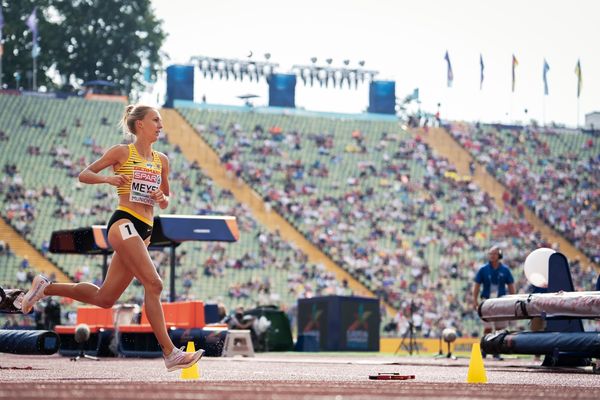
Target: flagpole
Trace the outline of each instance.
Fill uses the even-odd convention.
[[[546,95],[544,95],[543,98],[543,103],[542,101],[543,109],[543,127],[546,127]]]
[[[37,91],[37,81],[36,77],[37,67],[37,57],[34,56],[33,59],[33,90],[34,92]]]
[[[580,127],[580,99],[578,96],[577,101],[577,129],[581,128]]]
[[[482,121],[482,116],[484,107],[483,102],[483,98],[481,88],[479,91],[479,106],[478,119],[481,124]]]
[[[2,90],[3,86],[3,76],[2,61],[4,48],[3,47],[4,39],[3,41],[3,36],[2,32],[4,24],[4,18],[2,10],[2,6],[0,4],[0,90]]]

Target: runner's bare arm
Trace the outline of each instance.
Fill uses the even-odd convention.
[[[168,207],[169,203],[170,188],[168,179],[169,173],[169,161],[166,155],[159,153],[162,165],[161,180],[161,184],[159,189],[151,193],[153,200],[158,204],[161,209],[164,209]]]
[[[129,177],[119,175],[105,176],[98,173],[110,166],[117,166],[123,163],[126,159],[128,155],[128,148],[124,145],[115,145],[105,152],[102,157],[87,166],[79,175],[79,181],[88,184],[96,184],[107,183],[114,186],[120,186],[129,182]]]

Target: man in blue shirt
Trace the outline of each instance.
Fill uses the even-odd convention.
[[[494,297],[500,297],[507,294],[507,288],[509,294],[515,294],[515,290],[514,279],[509,268],[500,261],[502,258],[502,253],[499,247],[495,246],[490,249],[488,254],[489,262],[481,267],[474,278],[473,297],[475,309],[477,309],[480,301],[479,297],[481,287],[481,301]],[[506,328],[509,324],[505,321],[488,323],[484,321],[484,335],[494,331]],[[500,359],[499,355],[494,355],[494,357]]]

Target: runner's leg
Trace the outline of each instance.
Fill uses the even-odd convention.
[[[163,283],[149,255],[146,245],[137,232],[130,221],[125,219],[117,220],[112,226],[108,234],[108,239],[116,253],[118,253],[127,269],[139,280],[144,287],[144,301],[146,314],[158,341],[163,351],[166,355],[170,354],[174,347],[167,331],[162,307],[160,302],[160,298],[163,288]]]
[[[111,308],[131,282],[133,278],[133,274],[124,264],[119,254],[115,251],[108,269],[106,278],[101,287],[95,285],[87,282],[75,283],[53,283],[46,287],[44,294],[50,296],[55,296],[68,297],[78,301],[104,308]]]

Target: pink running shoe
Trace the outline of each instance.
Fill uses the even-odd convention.
[[[184,351],[185,346],[180,349],[176,348],[175,347],[169,356],[165,356],[164,359],[165,365],[169,373],[178,369],[184,369],[192,366],[197,363],[204,354],[204,350],[200,349],[193,353],[188,353]]]
[[[33,280],[31,289],[27,292],[23,298],[21,308],[23,314],[27,314],[31,312],[32,309],[36,302],[45,297],[44,290],[51,282],[46,278],[42,275],[37,275]]]

